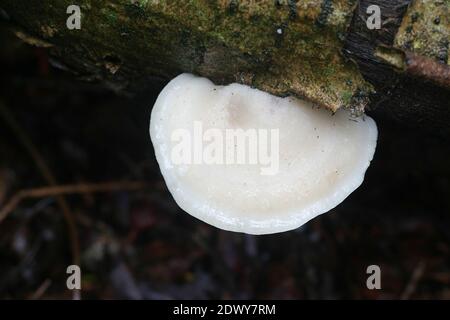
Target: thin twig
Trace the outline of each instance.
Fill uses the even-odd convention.
[[[33,160],[39,171],[48,184],[51,186],[57,185],[56,180],[50,170],[40,153],[31,140],[15,119],[6,106],[0,101],[0,115],[13,132],[16,137]],[[80,266],[80,253],[78,233],[74,217],[66,200],[61,196],[59,196],[55,199],[62,212],[68,228],[68,234],[71,247],[72,259],[73,263]]]
[[[39,198],[57,196],[76,194],[97,193],[104,192],[127,191],[141,190],[148,186],[147,182],[137,181],[112,181],[114,182],[94,183],[87,183],[71,185],[63,185],[48,187],[44,187],[22,190],[16,193],[0,210],[0,223],[18,206],[21,201],[32,198]]]
[[[375,49],[375,56],[393,67],[398,71],[408,74],[412,76],[422,78],[430,81],[444,88],[450,89],[450,68],[447,64],[439,62],[431,58],[419,55],[412,52],[384,46],[380,46]]]
[[[52,283],[53,282],[49,279],[46,279],[39,287],[29,298],[31,300],[36,300],[41,298],[45,293]]]
[[[414,270],[413,274],[404,291],[401,295],[400,298],[402,300],[407,300],[412,296],[415,291],[417,286],[425,271],[425,269],[426,265],[424,261],[420,261]]]

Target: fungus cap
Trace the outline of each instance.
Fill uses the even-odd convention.
[[[377,138],[377,126],[370,117],[352,118],[347,110],[339,110],[333,115],[327,110],[314,107],[311,103],[291,97],[281,98],[244,85],[236,84],[217,86],[207,79],[187,74],[181,74],[170,82],[161,92],[151,112],[150,133],[159,166],[168,188],[178,205],[189,214],[221,229],[252,234],[267,234],[295,229],[320,214],[327,212],[339,204],[363,182],[365,172],[374,154]],[[230,132],[243,134],[242,139],[226,136]],[[240,154],[242,162],[238,161],[240,151],[245,152]]]

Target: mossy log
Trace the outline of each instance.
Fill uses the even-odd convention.
[[[72,72],[81,78],[102,81],[119,91],[132,92],[145,88],[148,79],[156,77],[167,80],[183,72],[190,72],[207,77],[220,84],[235,82],[245,83],[280,96],[293,95],[308,99],[333,111],[343,107],[359,112],[367,108],[379,106],[396,117],[413,125],[424,123],[439,131],[450,130],[450,90],[428,79],[404,72],[375,53],[379,46],[394,47],[398,50],[409,50],[431,59],[439,60],[440,66],[448,67],[449,26],[448,21],[449,0],[361,0],[296,0],[120,0],[116,1],[108,0],[0,0],[2,15],[19,37],[31,44],[47,47],[56,65]],[[379,31],[366,28],[367,6],[372,4],[380,5],[383,26]],[[68,6],[74,4],[81,8],[81,30],[69,30],[66,25]],[[433,17],[434,24],[427,24],[428,17]]]
[[[411,41],[428,42],[434,49],[428,52],[448,51],[449,41],[433,41],[440,35],[448,35],[450,25],[443,23],[450,15],[450,1],[446,0],[362,0],[356,10],[345,41],[344,54],[356,61],[365,79],[375,87],[376,93],[371,96],[370,108],[397,120],[403,125],[421,129],[445,137],[450,137],[450,89],[436,85],[433,79],[428,79],[398,70],[394,64],[376,55],[378,49],[384,47],[411,51],[416,54],[425,53],[421,49],[410,46],[411,42],[401,40],[406,33]],[[381,7],[383,25],[380,30],[367,30],[364,19],[367,6],[374,3]],[[407,27],[408,23],[416,23],[418,19],[409,20],[410,16],[422,17],[429,14],[422,11],[434,8],[434,4],[439,4],[439,10],[435,10],[434,19],[422,23],[418,26]],[[442,55],[439,60],[441,67],[448,69],[449,56]],[[441,30],[437,33],[434,25],[435,19],[442,20]],[[429,31],[425,32],[414,32],[415,27]],[[418,3],[427,5],[418,7]],[[433,59],[432,53],[427,57]]]

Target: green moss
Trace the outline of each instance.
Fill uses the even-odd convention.
[[[353,92],[348,91],[344,91],[342,94],[341,98],[345,105],[346,104],[350,104],[353,96]]]
[[[346,31],[356,4],[356,0],[290,1],[188,0],[165,0],[151,1],[137,0],[101,1],[79,0],[80,6],[91,9],[83,11],[82,32],[68,31],[61,16],[70,1],[30,0],[4,0],[4,9],[17,21],[36,36],[43,36],[39,26],[52,24],[59,32],[52,40],[55,47],[53,53],[76,68],[98,73],[98,77],[109,81],[145,78],[151,75],[172,77],[182,72],[191,72],[208,77],[218,83],[240,81],[278,95],[291,94],[308,99],[334,110],[340,107],[352,107],[352,100],[348,96],[360,95],[367,96],[373,89],[364,80],[355,65],[341,56],[342,36]],[[121,58],[121,68],[114,74],[103,74],[103,56],[112,54]]]
[[[424,56],[430,57],[450,65],[450,48],[449,44],[450,40],[450,0],[416,0],[411,3],[399,29],[394,42],[396,47],[403,50],[408,50]]]

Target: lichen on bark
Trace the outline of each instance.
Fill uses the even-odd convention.
[[[29,33],[31,38],[41,39],[50,44],[50,52],[69,68],[86,77],[106,81],[121,89],[127,89],[148,76],[156,76],[169,79],[182,72],[190,72],[210,78],[217,83],[241,82],[280,96],[291,95],[305,98],[334,111],[341,107],[362,110],[367,103],[372,87],[363,78],[353,62],[345,59],[341,53],[342,45],[357,0],[301,0],[297,1],[289,0],[185,0],[181,1],[169,0],[83,0],[77,1],[82,11],[82,30],[68,30],[65,24],[67,16],[66,9],[74,1],[66,0],[55,1],[45,0],[3,0],[0,6],[23,31]]]
[[[410,5],[399,29],[394,42],[395,46],[400,49],[410,51],[420,55],[435,59],[445,64],[450,65],[450,0],[414,0]]]

